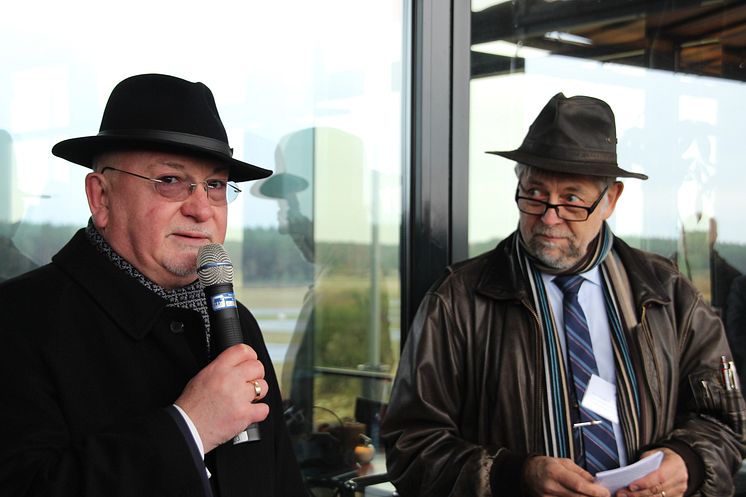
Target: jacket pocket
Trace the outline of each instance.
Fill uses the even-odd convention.
[[[732,389],[728,390],[724,387],[719,370],[707,370],[693,373],[689,375],[689,382],[698,413],[714,417],[731,427],[743,440],[746,435],[746,406],[740,390]]]

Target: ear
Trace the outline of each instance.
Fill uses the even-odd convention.
[[[613,213],[617,202],[622,193],[624,188],[624,183],[617,181],[608,187],[606,195],[606,205],[604,208],[604,220],[608,219]]]
[[[108,222],[110,202],[109,193],[109,185],[106,178],[101,173],[93,172],[87,175],[85,179],[85,187],[89,208],[91,212],[94,225],[102,232],[107,226]]]

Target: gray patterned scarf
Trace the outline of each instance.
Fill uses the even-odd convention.
[[[205,326],[205,336],[208,354],[210,349],[210,325],[203,285],[198,280],[182,288],[167,290],[147,278],[133,266],[118,254],[114,250],[98,231],[90,218],[86,230],[87,238],[96,249],[119,269],[136,280],[146,288],[159,296],[168,302],[167,306],[193,310],[201,313]]]

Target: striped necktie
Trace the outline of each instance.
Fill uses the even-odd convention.
[[[575,439],[582,448],[576,462],[593,474],[601,471],[618,467],[619,461],[615,436],[610,421],[600,418],[578,404],[583,397],[592,374],[599,375],[586,318],[578,301],[578,293],[584,279],[577,275],[563,275],[555,277],[553,281],[563,291],[563,312],[567,351],[579,414],[580,422],[602,419],[603,423],[575,430]]]

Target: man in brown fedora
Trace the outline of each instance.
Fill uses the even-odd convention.
[[[125,79],[111,91],[98,135],[64,140],[51,149],[55,155],[92,169],[84,181],[91,219],[45,266],[0,284],[0,389],[4,393],[0,417],[0,493],[5,496],[306,496],[286,430],[277,380],[256,320],[242,304],[236,305],[244,343],[216,350],[203,287],[196,275],[197,253],[204,244],[225,242],[228,203],[241,192],[235,183],[268,177],[271,171],[234,159],[210,89],[203,84],[159,74],[144,74]],[[258,425],[259,440],[232,439],[253,424]]]
[[[492,251],[449,268],[423,299],[405,345],[383,428],[389,474],[402,496],[583,496],[678,497],[684,495],[724,496],[733,494],[733,477],[744,456],[744,402],[736,386],[721,370],[721,356],[731,357],[720,320],[696,289],[666,259],[632,248],[614,236],[606,223],[624,189],[618,178],[647,178],[617,165],[615,121],[609,105],[593,97],[556,95],[542,109],[518,150],[494,153],[516,161],[517,184],[515,200],[520,213],[518,229]],[[593,479],[597,473],[633,464],[648,455],[660,465],[617,483]]]

